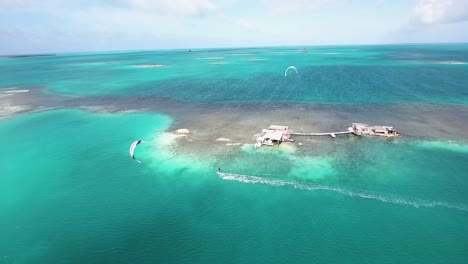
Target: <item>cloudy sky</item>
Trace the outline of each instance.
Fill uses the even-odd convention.
[[[425,43],[468,42],[468,0],[252,0],[248,1],[244,0],[0,0],[0,54],[118,50],[219,47],[268,46],[297,45],[411,43]]]

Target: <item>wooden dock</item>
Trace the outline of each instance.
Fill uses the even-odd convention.
[[[291,135],[298,136],[330,136],[334,138],[336,137],[336,135],[354,134],[354,132],[350,131],[342,131],[340,132],[336,132],[318,133],[296,133],[294,132],[290,133]]]

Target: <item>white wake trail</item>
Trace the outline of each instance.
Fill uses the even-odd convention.
[[[468,206],[461,204],[453,204],[445,202],[414,199],[408,199],[400,197],[388,195],[382,195],[375,193],[366,191],[345,189],[338,187],[323,185],[315,183],[300,183],[300,182],[266,178],[255,176],[219,172],[218,175],[224,180],[235,181],[245,183],[258,184],[262,184],[274,186],[290,186],[296,189],[312,191],[329,191],[352,197],[376,200],[387,203],[397,204],[411,206],[418,208],[422,207],[429,208],[440,207],[468,212]]]

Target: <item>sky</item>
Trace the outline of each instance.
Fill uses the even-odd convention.
[[[468,43],[468,0],[252,0],[248,1],[244,0],[0,0],[0,55],[17,54],[150,49],[180,49],[271,46],[353,45],[360,44],[426,43]]]

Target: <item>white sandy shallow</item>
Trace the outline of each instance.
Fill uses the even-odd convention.
[[[0,100],[0,118],[8,117],[9,116],[13,114],[28,110],[31,108],[25,105],[14,105],[10,102],[1,102]]]
[[[443,150],[456,152],[463,153],[468,153],[468,146],[465,142],[445,141],[419,141],[415,144],[419,147],[421,147],[429,150],[432,149],[441,149]]]
[[[165,146],[173,144],[177,139],[188,136],[185,134],[178,134],[165,132],[157,135],[157,139],[156,143],[159,145],[163,145]]]
[[[242,146],[242,150],[248,153],[263,153],[267,154],[284,155],[290,155],[295,153],[297,149],[298,148],[294,145],[290,143],[283,143],[278,146],[272,146],[274,147],[267,146],[263,146],[260,148],[256,148],[255,149],[254,144],[245,144]]]

